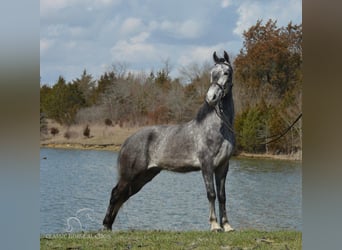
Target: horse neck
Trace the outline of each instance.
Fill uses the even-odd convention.
[[[221,102],[222,108],[222,109],[224,116],[228,121],[230,126],[233,126],[234,118],[234,104],[232,95],[232,91],[228,91],[230,92],[223,98]]]
[[[195,120],[197,124],[203,124],[215,111],[213,107],[209,106],[210,105],[206,102],[204,102],[197,113]]]
[[[224,117],[217,112],[218,106],[214,107],[209,106],[206,102],[202,105],[197,114],[196,118],[189,123],[191,129],[193,129],[201,131],[200,135],[205,137],[206,136],[211,136],[216,135],[222,136],[229,141],[233,145],[235,145],[235,138],[233,125],[234,117],[234,108],[232,96],[233,95],[229,94],[223,98],[221,104]],[[191,126],[195,126],[193,128]]]
[[[215,123],[219,127],[221,127],[223,122],[221,118],[217,116],[215,109],[218,107],[212,107],[208,104],[205,101],[204,103],[199,110],[196,116],[195,120],[197,124],[206,126],[206,124],[211,123],[209,124]],[[223,113],[224,117],[226,118],[229,123],[230,126],[233,126],[234,112],[234,106],[231,92],[229,92],[223,99],[222,97],[221,105],[220,103]]]

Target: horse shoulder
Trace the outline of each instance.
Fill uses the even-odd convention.
[[[214,160],[214,166],[218,166],[223,164],[227,162],[229,159],[233,151],[233,147],[232,143],[231,143],[227,140],[223,140],[222,144],[213,160]]]

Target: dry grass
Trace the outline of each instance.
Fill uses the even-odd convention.
[[[87,124],[81,125],[64,126],[57,123],[51,120],[48,120],[48,135],[41,135],[41,146],[58,147],[86,148],[103,148],[112,150],[112,149],[116,150],[125,140],[128,137],[135,132],[141,128],[139,127],[128,127],[122,128],[119,126],[107,126],[104,124],[89,124],[90,132],[90,136],[89,138],[83,135],[83,132]],[[50,132],[51,127],[57,128],[60,132],[56,135],[54,137]]]
[[[273,154],[257,154],[242,152],[239,155],[239,157],[256,158],[262,158],[260,159],[266,158],[282,160],[288,160],[301,161],[302,159],[302,151],[295,152],[297,153],[287,155],[281,154],[277,155]]]

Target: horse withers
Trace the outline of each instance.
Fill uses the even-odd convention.
[[[226,197],[225,186],[226,178],[229,167],[229,160],[235,144],[235,138],[233,129],[234,107],[232,95],[232,77],[233,71],[228,54],[224,50],[224,58],[219,58],[214,51],[213,57],[215,65],[211,70],[210,85],[204,102],[194,119],[184,124],[174,125],[151,126],[142,129],[128,138],[123,144],[118,157],[118,163],[119,179],[116,185],[112,190],[109,205],[103,222],[104,228],[110,230],[120,208],[128,199],[139,191],[144,185],[150,181],[162,170],[167,170],[179,172],[201,171],[205,184],[210,210],[209,219],[211,231],[232,231],[233,229],[229,224],[226,209]],[[217,219],[215,209],[216,194],[219,202],[219,223]]]

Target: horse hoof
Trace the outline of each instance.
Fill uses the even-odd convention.
[[[102,227],[101,231],[110,231],[113,229],[111,227],[107,225],[103,225],[103,229]]]
[[[236,230],[229,225],[227,223],[226,226],[225,224],[223,228],[224,232],[232,232]]]

